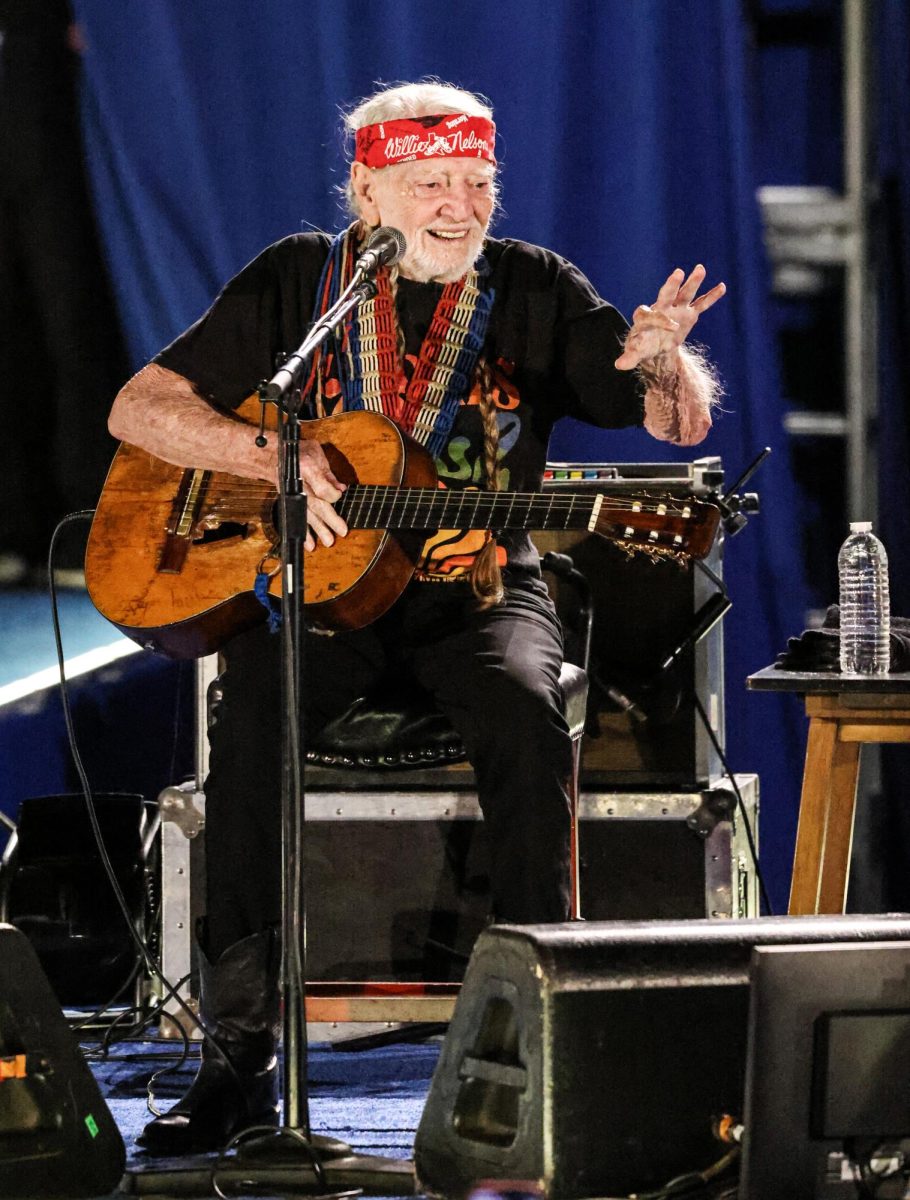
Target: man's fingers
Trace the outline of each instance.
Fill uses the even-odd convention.
[[[722,282],[714,286],[711,290],[695,300],[691,303],[691,307],[695,309],[700,314],[709,308],[726,293],[726,285]]]
[[[337,479],[329,463],[322,445],[314,441],[303,440],[300,444],[300,467],[302,480],[311,493],[330,503],[336,501],[347,486]]]
[[[703,264],[697,264],[693,269],[688,277],[679,289],[677,301],[680,303],[688,304],[692,301],[705,278],[707,273]]]
[[[308,498],[307,507],[307,520],[311,531],[323,545],[329,546],[333,544],[336,537],[344,537],[349,530],[344,520],[334,509],[330,504],[311,494]]]
[[[307,516],[310,532],[305,543],[306,549],[315,549],[316,539],[326,546],[332,545],[336,537],[347,534],[347,526],[343,519],[332,506],[341,496],[346,486],[335,477],[321,444],[313,441],[302,441],[300,445],[301,475],[308,499]]]
[[[661,288],[654,306],[642,304],[633,312],[633,321],[622,352],[613,364],[618,370],[630,370],[641,362],[673,349],[682,343],[700,315],[720,299],[726,292],[725,284],[719,283],[702,296],[696,295],[707,274],[704,264],[698,263],[687,277],[682,269],[678,268],[672,272]],[[672,311],[679,319],[670,315]]]
[[[657,300],[657,304],[674,304],[680,287],[685,277],[682,269],[678,268],[673,271],[659,290]]]
[[[343,486],[333,481],[334,476],[316,475],[308,473],[302,477],[306,488],[309,493],[330,505],[339,499],[343,491]]]

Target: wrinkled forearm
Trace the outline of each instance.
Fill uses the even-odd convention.
[[[277,474],[276,438],[270,438],[268,447],[260,448],[255,445],[256,431],[250,426],[226,413],[220,412],[207,403],[184,377],[155,364],[149,364],[134,376],[117,395],[108,422],[111,434],[175,465],[227,472],[235,475],[274,482]]]
[[[703,440],[712,424],[712,410],[719,402],[721,390],[717,377],[707,361],[687,347],[681,347],[673,354],[640,362],[638,369],[646,385],[644,405],[644,427],[655,438],[686,446],[697,444]]]

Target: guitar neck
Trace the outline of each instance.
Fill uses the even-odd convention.
[[[431,530],[442,528],[519,530],[582,529],[590,526],[604,497],[589,494],[525,493],[354,485],[348,489],[335,507],[349,526],[356,529]]]
[[[661,520],[668,515],[688,519],[693,509],[693,503],[608,497],[602,494],[554,492],[545,493],[493,492],[472,489],[458,490],[365,485],[352,485],[335,506],[350,527],[355,529],[434,530],[439,528],[525,530],[592,529],[606,521],[619,524],[651,515]]]
[[[714,505],[686,499],[616,496],[601,493],[537,492],[492,492],[473,489],[457,490],[356,484],[349,487],[334,507],[352,529],[431,531],[442,529],[475,529],[540,531],[589,530],[628,546],[703,558],[711,549],[720,514]]]

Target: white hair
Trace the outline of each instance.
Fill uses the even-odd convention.
[[[344,114],[344,125],[350,135],[363,126],[392,120],[464,112],[471,116],[485,117],[492,120],[493,114],[491,106],[483,97],[435,79],[427,79],[416,83],[387,85],[358,103],[355,107]]]
[[[361,127],[392,120],[463,112],[469,115],[493,119],[493,109],[485,97],[433,78],[428,78],[418,82],[385,85],[371,95],[363,99],[343,114],[344,126],[350,140]],[[349,179],[344,189],[344,198],[349,211],[355,217],[360,217],[356,197]]]

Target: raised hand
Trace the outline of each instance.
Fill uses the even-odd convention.
[[[726,293],[725,283],[719,283],[700,297],[697,293],[706,276],[705,266],[697,264],[687,279],[682,269],[674,270],[660,289],[654,305],[640,305],[633,314],[633,321],[622,353],[614,363],[619,370],[630,370],[647,361],[673,352],[684,342],[701,315]]]

